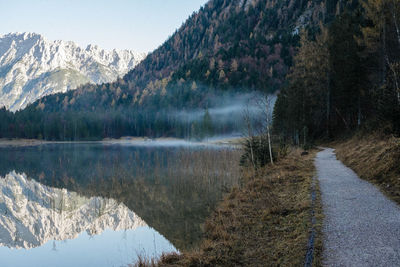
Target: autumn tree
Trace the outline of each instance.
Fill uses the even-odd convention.
[[[311,40],[306,31],[301,32],[300,48],[294,59],[294,65],[288,76],[289,81],[289,85],[281,91],[275,107],[274,118],[274,126],[280,133],[287,137],[291,137],[294,143],[306,145],[308,137],[320,134],[321,130],[326,128],[326,119],[330,109],[329,74],[329,67],[327,41],[327,33],[325,29],[315,40]]]

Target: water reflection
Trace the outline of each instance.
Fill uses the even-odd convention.
[[[151,228],[138,216],[124,205],[115,200],[98,197],[87,198],[76,193],[63,189],[49,187],[27,178],[25,174],[19,174],[14,171],[0,178],[0,258],[2,258],[2,266],[84,266],[86,261],[92,265],[97,262],[96,266],[111,266],[131,263],[135,261],[134,257],[143,254],[147,256],[158,257],[162,252],[171,251],[176,251],[172,244],[157,232]],[[103,249],[104,254],[97,254]],[[87,252],[82,254],[82,250]],[[155,245],[159,247],[158,251]]]
[[[108,228],[115,233],[128,229],[132,230],[136,222],[138,229],[151,228],[156,230],[156,235],[163,236],[179,250],[186,249],[197,245],[202,235],[202,225],[218,201],[223,197],[223,193],[238,182],[239,171],[237,165],[241,152],[225,147],[209,146],[146,146],[90,144],[54,144],[31,147],[14,147],[0,148],[0,176],[7,177],[3,179],[4,190],[0,192],[5,201],[0,201],[0,215],[12,210],[17,221],[22,219],[22,225],[15,233],[29,233],[22,242],[19,234],[0,233],[1,242],[10,244],[14,247],[34,247],[44,243],[48,240],[62,240],[61,235],[70,235],[80,229],[78,238],[70,236],[66,239],[76,238],[69,243],[95,235],[96,231],[106,233]],[[42,209],[48,213],[43,212],[46,223],[36,223],[36,218],[26,219],[23,214],[18,212],[20,205],[35,214],[42,220]],[[138,243],[153,243],[153,238],[151,233]],[[52,196],[48,202],[43,202],[37,195],[44,196]],[[10,184],[21,184],[26,185],[15,191]],[[128,257],[137,256],[136,248],[127,253]],[[104,220],[95,217],[108,212]],[[11,194],[15,199],[5,199]],[[40,248],[50,246],[49,242]],[[163,249],[156,249],[160,254]],[[72,220],[80,222],[74,224]]]
[[[172,245],[162,236],[151,228],[146,226],[131,230],[123,230],[119,231],[105,230],[101,235],[91,236],[84,232],[75,239],[62,241],[50,241],[42,246],[27,250],[23,249],[10,249],[6,247],[0,247],[1,267],[24,267],[28,266],[35,267],[49,266],[54,267],[78,267],[82,266],[87,267],[92,267],[129,266],[137,261],[139,255],[142,257],[159,257],[163,251],[175,251]]]
[[[145,222],[133,212],[128,209],[124,204],[116,202],[115,200],[98,197],[86,198],[74,192],[70,192],[65,189],[59,189],[45,186],[33,180],[28,180],[25,174],[18,174],[14,171],[0,179],[0,245],[15,248],[23,248],[27,249],[40,246],[46,243],[50,240],[61,240],[74,239],[84,231],[90,236],[101,234],[106,229],[111,229],[115,231],[122,230],[135,229],[142,226],[147,226]]]

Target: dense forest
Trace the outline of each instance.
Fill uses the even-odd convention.
[[[274,129],[288,140],[297,144],[306,145],[318,138],[331,138],[357,130],[372,131],[380,130],[385,134],[400,135],[400,90],[399,86],[400,62],[400,1],[384,0],[366,0],[364,1],[349,1],[334,21],[321,27],[318,33],[302,31],[301,36],[300,47],[294,59],[294,64],[288,75],[288,85],[283,88],[277,100],[274,113]]]
[[[171,136],[200,139],[209,135],[230,133],[238,130],[238,123],[230,121],[224,123],[211,115],[208,110],[224,104],[214,100],[225,96],[256,91],[267,94],[280,92],[274,111],[274,131],[297,144],[306,144],[317,138],[330,137],[359,128],[373,128],[385,126],[386,131],[398,133],[399,129],[399,27],[399,2],[394,0],[354,0],[350,1],[334,0],[286,0],[282,1],[270,0],[211,0],[197,12],[192,15],[168,40],[125,76],[112,83],[97,85],[88,84],[66,93],[47,96],[15,114],[4,109],[0,109],[0,137],[36,138],[50,140],[96,140],[108,137],[135,136]],[[202,114],[195,120],[175,116],[176,111],[201,110]]]
[[[66,141],[81,140],[100,140],[106,138],[118,138],[124,136],[171,137],[199,140],[213,136],[236,133],[242,128],[244,122],[241,118],[242,114],[240,110],[234,113],[228,118],[226,112],[219,114],[218,110],[205,108],[191,109],[160,108],[149,106],[133,106],[120,104],[114,108],[110,109],[103,108],[95,109],[63,109],[59,111],[47,111],[31,106],[14,114],[4,108],[0,110],[0,138],[34,138],[48,140],[62,140]],[[232,99],[236,98],[234,94],[228,93],[214,96],[223,109],[232,103]],[[242,95],[238,95],[245,105],[246,99]],[[210,98],[208,106],[216,106]],[[89,94],[95,98],[97,94]],[[131,97],[125,99],[130,102]]]

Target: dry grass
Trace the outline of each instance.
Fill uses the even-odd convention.
[[[336,148],[337,157],[345,164],[354,170],[360,177],[373,183],[379,186],[382,191],[389,197],[399,203],[400,203],[400,138],[390,137],[383,137],[379,135],[372,135],[368,136],[356,136],[346,141],[333,144],[333,147]]]
[[[101,177],[102,171],[107,172],[101,164],[97,165],[100,169],[95,172],[93,177],[85,188],[73,188],[73,191],[81,192],[90,196],[97,195],[118,200],[122,202],[172,243],[179,251],[188,250],[198,246],[202,239],[202,225],[225,195],[234,186],[238,185],[241,173],[240,167],[235,163],[240,161],[241,149],[176,149],[166,152],[149,151],[138,153],[127,159],[132,164],[120,164],[121,158],[116,159],[112,177]]]
[[[199,249],[189,252],[184,252],[180,254],[163,255],[157,266],[299,266],[304,264],[311,223],[311,202],[310,191],[314,174],[314,167],[313,160],[315,152],[303,157],[299,155],[301,151],[294,151],[273,166],[268,166],[256,172],[248,171],[243,173],[243,185],[239,188],[234,188],[220,204],[211,217],[205,224],[205,237]],[[322,242],[320,238],[320,224],[316,224],[317,236],[314,253],[315,257],[314,266],[320,266]],[[316,208],[317,217],[321,219],[321,211],[318,196]],[[138,266],[147,266],[139,262]]]
[[[322,227],[322,226],[324,218],[320,188],[318,180],[316,176],[314,179],[315,183],[314,187],[316,192],[316,196],[314,210],[314,215],[316,220],[316,224],[314,226],[316,234],[316,236],[314,246],[314,255],[313,266],[316,267],[323,266],[322,263],[323,242]],[[315,156],[316,152],[314,155]]]

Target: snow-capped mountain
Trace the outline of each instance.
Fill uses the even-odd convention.
[[[134,52],[127,50],[117,50],[107,51],[94,45],[88,45],[85,49],[72,42],[48,40],[41,35],[33,33],[11,33],[4,35],[0,35],[0,107],[4,106],[13,111],[26,107],[30,103],[46,95],[62,92],[73,89],[82,84],[111,82],[119,76],[121,77],[140,62],[147,54]]]
[[[99,197],[86,198],[74,192],[70,192],[65,189],[61,189],[45,186],[33,180],[28,180],[25,174],[18,174],[13,171],[4,177],[0,177],[0,246],[6,246],[12,248],[23,248],[27,249],[40,246],[51,240],[61,240],[74,239],[85,230],[90,235],[96,235],[101,234],[104,230],[109,229],[116,231],[134,229],[147,225],[143,220],[123,204],[111,199],[106,199]]]

